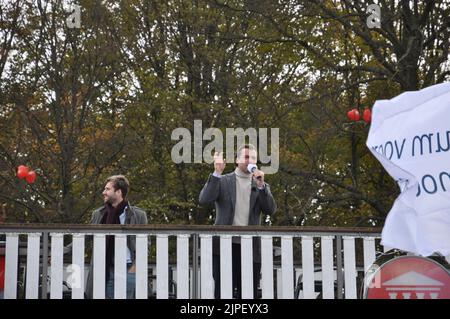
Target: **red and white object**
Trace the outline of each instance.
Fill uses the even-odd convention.
[[[433,259],[416,256],[403,256],[392,259],[379,267],[375,268],[372,267],[373,272],[366,280],[366,285],[365,298],[370,299],[450,299],[450,272],[440,264]]]

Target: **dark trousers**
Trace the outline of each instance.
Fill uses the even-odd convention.
[[[128,272],[132,265],[132,263],[127,263],[126,286],[126,293],[127,299],[135,299],[136,275],[133,271],[133,273]],[[107,271],[107,275],[105,287],[105,298],[108,299],[114,299],[114,266],[111,266]]]
[[[238,299],[242,299],[242,288],[241,265],[241,245],[237,243],[232,243],[232,275],[233,297]],[[213,276],[215,283],[215,287],[214,294],[216,299],[220,299],[220,292],[221,288],[220,279],[220,256],[217,252],[213,254]],[[258,298],[258,287],[260,276],[261,264],[253,262],[253,294],[255,299]]]

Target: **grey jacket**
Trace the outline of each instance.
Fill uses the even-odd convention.
[[[232,225],[234,219],[236,196],[236,174],[234,172],[224,175],[220,178],[216,177],[211,174],[200,193],[198,202],[202,205],[214,202],[216,207],[215,225]],[[250,208],[248,225],[261,225],[261,214],[272,215],[276,210],[276,203],[270,190],[270,185],[266,183],[264,190],[259,190],[256,185],[256,182],[252,180],[250,200]],[[254,258],[257,263],[260,259],[260,241],[254,238]],[[214,238],[213,243],[213,254],[219,254],[219,238]]]
[[[125,214],[125,224],[147,224],[147,216],[145,211],[138,207],[129,205],[126,209]],[[86,289],[86,294],[87,298],[92,299],[93,287],[93,275],[92,277],[93,269],[93,259],[91,262],[87,280]],[[91,220],[91,224],[100,224],[103,217],[106,212],[106,207],[102,206],[93,212]],[[131,258],[134,264],[136,257],[136,241],[135,236],[127,236],[127,246],[131,254]]]

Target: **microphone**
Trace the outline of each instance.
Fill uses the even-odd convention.
[[[248,164],[247,169],[249,172],[250,173],[252,174],[258,169],[256,164]],[[261,178],[261,176],[259,176],[256,178],[260,180]]]

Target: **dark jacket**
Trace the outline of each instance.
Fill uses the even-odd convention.
[[[125,224],[147,224],[147,216],[144,210],[138,207],[129,205],[126,208]],[[87,281],[86,288],[86,294],[87,298],[92,299],[93,287],[93,275],[92,277],[93,269],[93,260],[91,260]],[[93,212],[91,220],[91,224],[100,224],[104,215],[106,212],[106,207],[102,206]],[[127,246],[131,253],[131,259],[134,264],[136,257],[136,240],[135,236],[127,236]]]
[[[236,196],[236,174],[234,172],[224,175],[220,178],[216,177],[211,174],[200,193],[198,202],[202,205],[214,202],[216,207],[216,212],[215,225],[232,225],[234,219]],[[265,182],[265,188],[261,190],[257,189],[256,182],[252,181],[250,200],[250,208],[248,225],[261,225],[261,215],[272,215],[276,210],[276,204],[270,189],[270,185]],[[255,262],[260,262],[260,240],[254,237],[253,242],[253,249]],[[218,236],[213,239],[213,254],[219,254],[220,250],[220,242]]]

